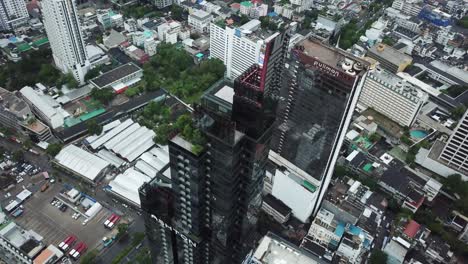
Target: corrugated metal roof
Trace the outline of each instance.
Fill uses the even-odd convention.
[[[102,159],[97,156],[82,149],[74,145],[68,145],[60,151],[60,153],[54,158],[59,164],[76,173],[90,180],[94,181],[95,179],[110,163]]]
[[[139,172],[132,168],[128,168],[124,173],[120,174],[113,180],[108,184],[112,187],[111,191],[120,196],[138,205],[140,205],[139,193],[138,190],[141,185],[146,182],[150,182],[151,178],[142,173]]]
[[[126,129],[117,135],[115,136],[106,143],[105,142],[104,147],[110,150],[111,149],[112,149],[133,133],[138,129],[140,128],[140,125],[138,123],[134,123]]]
[[[133,124],[134,124],[133,120],[129,119],[128,119],[113,129],[102,136],[98,139],[92,142],[91,147],[91,148],[96,149],[98,148],[112,139],[118,134]]]

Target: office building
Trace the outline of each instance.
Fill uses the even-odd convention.
[[[465,174],[468,173],[468,110],[460,120],[456,128],[444,148],[440,156],[439,160],[446,164],[450,167]]]
[[[0,123],[4,126],[15,130],[22,133],[35,137],[35,139],[45,141],[51,137],[51,133],[49,128],[40,121],[35,118],[30,108],[26,102],[12,93],[0,87]]]
[[[335,164],[360,93],[363,78],[368,67],[368,63],[340,50],[325,45],[314,39],[305,39],[300,42],[292,49],[290,58],[287,62],[283,80],[283,87],[281,91],[277,119],[277,125],[272,142],[272,150],[307,173],[319,183],[316,191],[317,198],[312,209],[313,216],[317,213],[332,176]]]
[[[265,58],[265,48],[267,44],[275,38],[276,33],[262,30],[260,26],[261,24],[259,20],[254,19],[239,27],[229,26],[223,26],[213,23],[210,24],[210,57],[221,59],[226,67],[226,77],[233,80],[247,70],[251,65],[256,64],[261,67]]]
[[[85,75],[89,69],[90,63],[83,38],[83,34],[78,16],[78,12],[75,0],[44,0],[42,3],[42,9],[44,20],[44,25],[51,47],[55,64],[63,73],[72,73],[73,77],[80,83],[83,84],[85,80]]]
[[[398,76],[383,69],[378,68],[368,73],[364,83],[359,99],[359,103],[371,108],[384,115],[404,127],[411,127],[417,117],[420,110],[427,100],[428,99],[428,95],[420,89]]]
[[[2,0],[0,3],[0,30],[9,30],[14,29],[18,27],[27,23],[29,16],[26,6],[26,1],[22,0]]]
[[[279,90],[286,48],[289,40],[289,34],[277,34],[265,49],[266,58],[262,68],[255,64],[235,80],[233,87],[227,82],[221,81],[209,88],[202,98],[201,105],[195,108],[192,121],[194,131],[191,136],[181,132],[169,140],[169,145],[171,188],[165,191],[167,200],[157,209],[151,208],[152,202],[145,197],[141,198],[142,208],[147,216],[146,220],[147,232],[156,232],[164,238],[156,238],[161,241],[152,249],[153,261],[159,260],[163,263],[240,263],[253,244],[257,215],[261,206],[261,194],[275,115],[275,105],[271,99],[275,92]],[[154,215],[161,211],[162,216]]]
[[[412,63],[412,57],[401,52],[392,47],[385,45],[387,44],[380,43],[372,47],[367,51],[367,56],[378,61],[381,67],[395,74],[404,70],[408,66]]]
[[[212,19],[212,15],[209,13],[202,10],[195,9],[188,17],[188,23],[195,32],[200,33],[209,33],[210,23]]]

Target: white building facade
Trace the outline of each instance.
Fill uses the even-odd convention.
[[[260,28],[260,21],[255,19],[250,21],[238,28],[232,28],[227,26],[224,28],[213,23],[210,24],[210,54],[212,58],[217,58],[223,61],[226,67],[226,77],[233,80],[253,65],[256,64],[263,65],[264,54],[263,50],[267,42],[275,36],[276,33],[266,38],[262,38],[254,33]]]
[[[202,10],[194,10],[188,17],[188,23],[192,28],[195,31],[199,33],[209,33],[210,23],[212,19],[212,15]]]
[[[468,172],[468,111],[466,111],[464,115],[460,120],[457,126],[446,145],[440,156],[440,160],[446,163],[451,167],[458,171],[460,171],[465,174]]]
[[[0,30],[8,30],[13,29],[26,23],[29,17],[28,12],[26,8],[26,2],[23,0],[2,0],[0,3]]]
[[[78,16],[78,12],[75,0],[44,0],[42,3],[42,10],[44,18],[44,23],[47,35],[52,49],[55,64],[63,73],[72,73],[74,77],[79,83],[83,84],[85,79],[85,75],[89,69],[90,65],[83,38],[83,34]]]
[[[428,98],[427,94],[415,86],[408,83],[398,76],[383,69],[377,69],[368,74],[365,80],[359,100],[361,104],[374,109],[401,125],[410,127],[414,122],[420,110]]]

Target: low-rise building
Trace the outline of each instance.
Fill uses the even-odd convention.
[[[63,109],[61,105],[50,96],[46,94],[38,89],[34,89],[30,86],[26,86],[20,90],[21,95],[31,108],[34,113],[51,128],[55,129],[63,127],[65,118],[69,117],[71,115]]]
[[[69,145],[64,147],[54,159],[54,163],[65,170],[82,179],[89,183],[94,184],[101,178],[102,178],[108,169],[110,165],[110,163],[93,154],[86,151],[74,145]]]
[[[34,258],[33,264],[44,264],[53,263],[57,260],[63,257],[63,252],[53,245],[49,245],[46,249],[41,252],[38,256]]]
[[[280,200],[276,198],[272,195],[268,194],[263,197],[262,208],[263,212],[264,211],[271,216],[278,222],[282,224],[283,224],[288,221],[291,215],[291,209],[285,204]]]
[[[39,120],[35,118],[29,106],[25,101],[18,97],[14,94],[6,89],[0,88],[0,123],[5,127],[11,128],[19,132],[29,135],[35,136],[38,140],[45,141],[51,138],[51,133],[49,128]]]
[[[121,93],[125,91],[129,87],[134,85],[141,81],[143,74],[143,70],[133,63],[129,63],[118,67],[110,71],[106,72],[95,78],[90,81],[96,88],[100,89],[107,88],[111,88],[117,93]]]
[[[385,44],[381,43],[374,46],[369,49],[367,53],[367,56],[378,61],[380,63],[381,67],[391,72],[397,74],[395,73],[401,72],[408,66],[412,63],[412,57],[401,52]]]
[[[188,23],[192,28],[195,32],[202,33],[209,33],[210,23],[212,19],[213,18],[211,14],[202,10],[195,9],[189,16],[188,19]]]
[[[263,237],[256,249],[249,253],[242,263],[243,264],[274,264],[283,263],[318,264],[327,263],[317,257],[312,255],[305,250],[294,245],[274,234],[270,232],[265,236]]]
[[[0,260],[3,260],[7,263],[20,263],[31,264],[33,257],[37,255],[44,247],[42,242],[43,238],[38,234],[32,230],[25,230],[20,227],[13,222],[9,222],[1,226],[0,233]]]

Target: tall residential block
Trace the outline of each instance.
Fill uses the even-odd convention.
[[[468,172],[468,111],[466,111],[464,115],[460,120],[456,128],[447,143],[440,156],[440,160],[445,163],[450,167],[456,170],[461,172],[466,175]]]
[[[26,6],[26,2],[23,0],[0,0],[0,30],[9,30],[14,29],[26,23],[29,17],[29,15]]]
[[[251,65],[256,64],[262,67],[265,57],[265,49],[269,42],[275,38],[275,34],[270,31],[265,31],[261,29],[261,24],[259,20],[254,19],[239,27],[225,25],[221,25],[217,23],[210,23],[210,57],[222,60],[226,66],[226,77],[233,80],[247,70]]]
[[[44,20],[44,24],[53,54],[55,64],[63,73],[71,73],[79,83],[84,83],[85,79],[84,77],[90,66],[81,28],[78,16],[78,12],[75,0],[44,0],[42,3],[42,9]]]
[[[297,44],[291,51],[291,55],[286,64],[286,70],[283,75],[283,86],[280,96],[280,102],[277,114],[277,125],[272,142],[272,150],[307,173],[319,183],[313,188],[317,198],[312,207],[312,216],[316,215],[332,177],[335,164],[361,90],[363,77],[365,77],[368,63],[341,50],[326,46],[317,40],[313,39],[305,39]]]
[[[422,107],[428,99],[428,95],[420,89],[400,77],[381,68],[377,68],[370,72],[369,72],[365,80],[359,100],[359,103],[376,110],[402,126],[411,127],[418,115]]]
[[[208,89],[201,99],[201,105],[196,106],[192,118],[194,129],[192,138],[188,137],[185,130],[169,140],[170,168],[171,182],[170,195],[165,195],[170,201],[161,201],[162,193],[161,188],[151,188],[159,202],[151,202],[152,199],[142,198],[142,208],[145,213],[147,232],[159,235],[153,241],[161,240],[151,247],[154,262],[158,260],[162,263],[213,263],[217,264],[230,263],[240,263],[247,253],[254,246],[257,217],[262,201],[261,196],[268,157],[270,142],[273,133],[276,105],[273,99],[281,84],[282,67],[276,66],[283,65],[290,34],[278,34],[265,48],[265,61],[262,67],[254,64],[237,78],[232,86],[229,81],[220,81]]]

